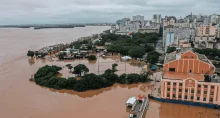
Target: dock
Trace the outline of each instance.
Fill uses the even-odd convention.
[[[130,113],[134,115],[133,118],[142,118],[145,111],[148,103],[147,104],[147,99],[142,100],[144,101],[139,101],[137,100],[133,106]]]
[[[127,106],[133,105],[132,106],[130,113],[130,118],[143,118],[144,113],[146,109],[149,104],[149,102],[147,98],[143,95],[139,95],[135,101],[136,102],[132,103],[133,101],[131,102],[128,104],[129,101],[131,101],[131,99],[134,100],[131,98],[135,98],[134,97],[130,98],[128,98],[130,99],[126,102]]]

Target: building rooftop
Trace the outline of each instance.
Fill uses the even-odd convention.
[[[181,50],[179,54],[176,53],[176,51],[171,53],[168,53],[165,58],[165,62],[163,63],[167,63],[175,60],[178,60],[178,57],[182,56],[181,55],[181,53],[183,53],[189,50],[192,50],[192,48],[181,48]],[[201,54],[195,53],[198,57],[198,59],[208,64],[213,65],[207,58],[205,55]]]
[[[165,62],[163,63],[167,63],[173,61],[177,59],[176,56],[181,56],[175,52],[177,51],[175,51],[171,53],[167,53],[166,57],[165,58]],[[189,50],[193,50],[192,49],[191,47],[186,47],[188,48],[177,48],[180,49],[180,53],[183,53]]]

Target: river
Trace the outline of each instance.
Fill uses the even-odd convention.
[[[69,29],[43,29],[39,30],[10,28],[4,29],[0,29],[0,117],[3,118],[128,118],[129,116],[128,110],[125,106],[125,102],[129,97],[138,95],[141,92],[145,94],[149,93],[148,86],[150,84],[139,84],[125,85],[115,84],[114,86],[97,90],[82,92],[78,92],[67,90],[57,90],[41,87],[32,82],[27,81],[31,75],[35,73],[39,67],[41,67],[47,64],[51,65],[56,63],[61,66],[72,62],[52,62],[45,60],[41,60],[39,59],[32,62],[26,55],[27,50],[36,50],[46,46],[58,43],[65,43],[70,42],[80,37],[102,32],[102,31],[110,28],[106,26],[90,26],[86,27]],[[146,114],[146,118],[200,118],[199,112],[202,112],[201,118],[218,118],[213,114],[218,112],[217,110],[204,108],[200,107],[196,107],[163,103],[151,100],[149,109]],[[136,67],[128,64],[127,72],[140,71],[140,67]],[[124,66],[119,67],[123,70]],[[91,69],[94,66],[90,65]],[[112,61],[107,59],[106,61]],[[88,62],[82,61],[80,61],[86,63]],[[95,72],[95,68],[92,72]]]

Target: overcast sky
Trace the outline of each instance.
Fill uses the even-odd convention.
[[[146,19],[152,19],[152,14],[162,14],[162,16],[169,15],[173,15],[177,17],[184,16],[189,14],[193,11],[193,14],[207,14],[220,13],[220,0],[0,0],[0,25],[11,24],[30,24],[53,23],[87,23],[106,22],[110,22],[114,23],[118,19],[125,17],[130,17],[130,18],[134,15],[144,15]]]

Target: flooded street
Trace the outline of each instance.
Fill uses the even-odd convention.
[[[80,63],[87,64],[91,72],[98,73],[98,63],[90,63],[86,60],[75,60],[70,62],[56,61],[50,62],[46,60],[36,59],[38,60],[31,61],[26,55],[27,50],[31,49],[35,50],[48,45],[52,45],[58,43],[64,43],[72,41],[81,36],[87,36],[95,33],[99,33],[109,28],[110,27],[84,27],[86,28],[63,29],[44,29],[40,30],[26,29],[0,29],[0,118],[128,118],[129,114],[125,104],[128,98],[132,96],[136,96],[141,92],[145,94],[150,93],[149,88],[150,83],[126,85],[114,84],[114,86],[97,90],[82,92],[77,92],[69,90],[55,90],[39,86],[32,82],[28,81],[32,74],[36,72],[38,68],[47,64],[51,65],[55,64],[62,67],[69,63],[74,66]],[[152,100],[151,99],[149,109],[146,113],[146,118],[218,118],[215,114],[220,110],[208,109],[201,107],[197,107],[164,103]],[[118,74],[121,74],[125,72],[125,63],[121,62],[116,59],[104,59],[100,58],[100,73],[109,68],[111,68],[111,63],[114,62],[119,64],[118,69]],[[134,66],[128,62],[126,64],[126,73],[139,72],[145,67],[136,64],[139,66]],[[64,69],[63,74],[68,77],[69,76],[68,69]]]

